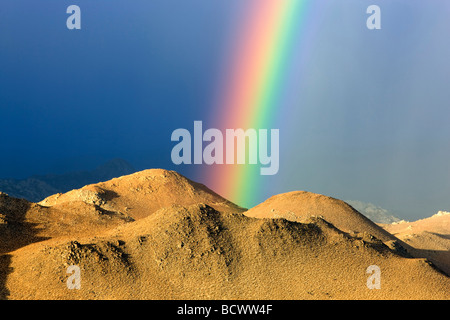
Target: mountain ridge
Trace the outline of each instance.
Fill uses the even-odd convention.
[[[79,171],[60,174],[34,175],[24,179],[0,179],[0,191],[16,198],[22,198],[32,202],[38,202],[49,196],[54,194],[67,192],[73,189],[80,188],[86,185],[112,179],[113,178],[133,173],[137,171],[128,162],[120,158],[116,158],[106,162],[94,169],[89,171]]]

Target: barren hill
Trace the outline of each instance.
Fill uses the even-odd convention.
[[[321,217],[342,231],[352,234],[364,233],[369,234],[385,242],[394,241],[399,240],[377,225],[343,201],[322,195],[304,191],[295,191],[273,196],[267,200],[245,212],[246,216],[260,218],[283,218],[288,220],[301,222],[305,221],[311,217]]]
[[[74,190],[64,194],[57,194],[49,197],[40,202],[41,205],[55,207],[75,201],[82,201],[89,204],[95,204],[106,210],[125,213],[135,219],[139,219],[147,216],[161,208],[175,204],[182,205],[187,205],[199,203],[206,203],[219,210],[229,212],[241,212],[245,210],[216,194],[205,186],[188,179],[174,171],[169,171],[161,169],[150,169],[104,182],[86,186],[80,189]]]
[[[132,218],[124,214],[105,210],[94,204],[89,204],[79,201],[69,203],[56,207],[46,207],[20,199],[13,198],[0,192],[0,254],[11,251],[29,244],[57,237],[67,237],[85,234],[94,234],[133,220]]]
[[[448,299],[449,278],[438,272],[422,259],[409,259],[399,256],[380,241],[348,236],[320,218],[313,218],[303,224],[282,219],[258,219],[247,217],[241,214],[221,213],[202,203],[186,207],[174,206],[164,208],[146,218],[122,226],[96,237],[75,238],[71,241],[55,241],[38,243],[13,252],[10,261],[10,268],[15,271],[8,276],[7,284],[8,296],[12,299],[387,299]],[[67,278],[66,269],[70,265],[78,265],[81,270],[82,286],[80,290],[68,290],[65,283]],[[380,290],[367,288],[367,267],[375,264],[381,268],[382,286]]]
[[[0,298],[9,299],[449,299],[450,278],[425,260],[407,257],[399,248],[397,238],[373,223],[341,200],[304,192],[293,193],[276,196],[246,212],[202,185],[194,182],[172,171],[152,169],[52,196],[37,204],[0,194]],[[67,266],[78,265],[81,271],[81,290],[67,289]],[[367,270],[372,264],[381,268],[381,289],[367,289]]]
[[[80,235],[92,235],[124,223],[145,217],[160,209],[174,204],[187,205],[204,202],[225,212],[241,212],[243,209],[224,199],[202,185],[189,180],[175,172],[159,169],[152,169],[100,183],[86,186],[80,189],[70,191],[64,194],[57,194],[47,198],[38,204],[11,197],[0,192],[0,253],[9,251],[31,243],[57,237]]]

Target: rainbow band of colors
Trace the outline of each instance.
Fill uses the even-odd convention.
[[[234,129],[238,128],[272,129],[278,117],[286,83],[289,79],[290,65],[296,59],[297,47],[307,9],[310,1],[300,0],[245,0],[245,12],[241,17],[244,21],[238,24],[238,28],[233,38],[235,42],[231,46],[231,58],[227,64],[228,73],[222,84],[222,91],[216,111],[215,116],[220,118],[220,127]],[[244,207],[252,206],[261,191],[262,185],[258,166],[252,165],[226,165],[215,167],[204,180],[207,185],[224,197]],[[280,140],[283,136],[283,128],[275,128],[280,130]]]

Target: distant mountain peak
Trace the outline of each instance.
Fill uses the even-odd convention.
[[[51,195],[58,193],[64,193],[73,189],[77,189],[86,185],[108,180],[136,172],[132,165],[120,158],[116,158],[106,162],[95,169],[90,171],[85,171],[69,172],[62,174],[35,175],[24,179],[0,179],[0,191],[6,193],[15,198],[22,198],[32,202],[38,202],[46,198]]]
[[[438,217],[441,216],[450,215],[450,212],[446,211],[438,211],[434,216]]]
[[[362,214],[371,220],[376,223],[388,224],[401,222],[399,221],[402,220],[398,218],[393,215],[387,210],[373,204],[360,201],[352,200],[348,200],[344,202],[346,202],[349,204]]]

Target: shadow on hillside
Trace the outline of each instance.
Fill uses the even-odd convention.
[[[0,299],[7,299],[9,295],[9,291],[7,287],[7,280],[8,276],[13,270],[11,263],[12,256],[10,253],[27,245],[49,239],[48,237],[44,237],[38,236],[39,229],[37,228],[36,224],[30,223],[26,221],[26,215],[33,204],[25,200],[12,198],[3,194],[0,194],[0,277]]]
[[[103,200],[108,201],[110,201],[116,198],[118,198],[121,196],[115,192],[111,190],[104,190],[104,192],[101,196]]]
[[[414,248],[412,252],[414,258],[424,258],[431,262],[431,266],[440,272],[450,277],[450,250],[434,250],[418,249]]]
[[[13,268],[10,267],[11,261],[11,255],[7,254],[1,254],[0,257],[0,300],[6,300],[8,297],[10,293],[6,285],[7,277],[12,271]]]
[[[447,240],[450,240],[450,234],[442,234],[434,232],[429,232],[433,234],[434,234],[434,235]]]
[[[450,277],[450,250],[441,250],[421,249],[410,246],[411,250],[411,254],[412,254],[414,258],[424,258],[430,261],[433,267],[439,271]],[[433,232],[429,232],[429,233],[446,240],[450,240],[450,234],[441,234]]]

